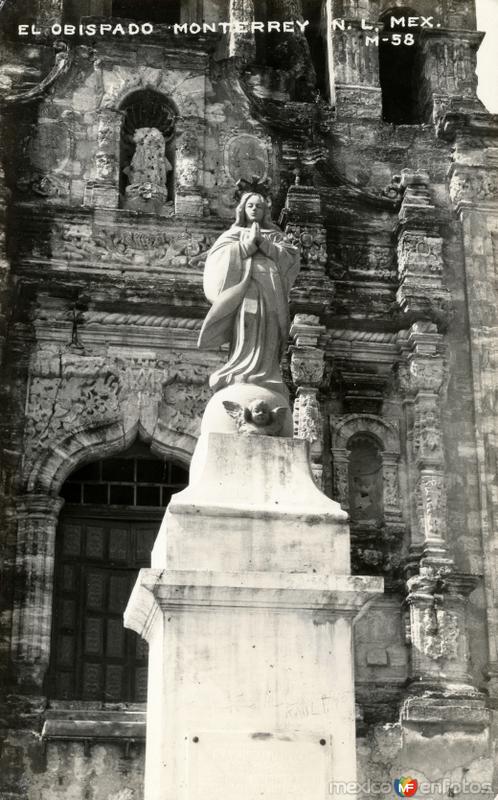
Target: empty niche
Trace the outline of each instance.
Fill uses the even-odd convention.
[[[383,472],[382,457],[379,445],[370,435],[357,434],[348,443],[349,454],[349,511],[352,524],[361,523],[379,524],[382,520],[383,514]]]

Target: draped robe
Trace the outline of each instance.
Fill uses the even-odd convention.
[[[204,291],[212,306],[201,329],[198,346],[202,348],[211,348],[228,343],[230,347],[228,362],[210,377],[210,386],[216,391],[235,382],[253,383],[287,395],[280,372],[280,360],[286,347],[289,327],[288,294],[299,271],[298,250],[285,241],[281,232],[276,229],[265,229],[261,231],[264,242],[255,254],[247,257],[240,240],[242,232],[248,229],[234,225],[220,236],[208,253],[204,275]]]

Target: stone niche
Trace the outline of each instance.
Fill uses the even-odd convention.
[[[83,102],[84,111],[93,110],[95,121],[96,151],[84,171],[84,203],[88,206],[114,208],[120,206],[167,216],[173,214],[196,217],[203,216],[202,188],[204,167],[205,105],[205,78],[208,62],[206,53],[193,53],[187,67],[182,63],[182,51],[172,51],[167,68],[121,65],[118,72],[105,57],[96,59],[94,72],[87,79],[87,89],[95,98],[91,104],[88,97],[80,97],[82,89],[75,93],[72,104],[77,110]],[[156,50],[151,48],[152,61]]]

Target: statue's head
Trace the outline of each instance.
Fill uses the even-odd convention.
[[[153,143],[164,144],[164,137],[161,132],[157,129],[152,127],[142,127],[135,130],[133,138],[134,142],[138,144]]]
[[[272,228],[273,224],[271,220],[270,209],[268,203],[261,194],[248,192],[243,194],[239,204],[236,210],[235,224],[240,227],[247,227],[251,226],[253,222],[257,222],[264,228]]]

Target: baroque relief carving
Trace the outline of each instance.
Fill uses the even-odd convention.
[[[93,232],[67,225],[59,224],[56,228],[53,244],[54,256],[80,260],[88,260],[105,263],[116,262],[132,266],[166,266],[174,268],[187,266],[191,268],[202,269],[208,251],[216,238],[216,234],[196,234],[184,231],[163,233],[150,231],[139,231],[114,227],[96,227]]]
[[[458,615],[452,610],[434,607],[426,608],[421,612],[420,621],[420,644],[422,652],[433,660],[445,659],[454,660],[458,659],[458,646],[460,635]]]
[[[498,176],[497,172],[482,168],[468,167],[463,167],[460,165],[454,165],[451,170],[450,187],[450,195],[452,202],[456,205],[462,202],[466,202],[471,203],[479,201],[490,201],[495,200],[498,195]]]
[[[105,364],[103,358],[80,359],[78,365],[68,360],[60,368],[59,375],[50,377],[32,377],[30,384],[25,433],[27,453],[44,447],[47,443],[54,442],[63,433],[82,429],[98,421],[101,425],[115,420],[119,412],[118,400],[120,389],[118,376]]]
[[[186,436],[186,445],[197,437],[203,409],[210,395],[208,384],[208,367],[183,362],[175,363],[175,359],[157,359],[154,353],[143,353],[111,348],[108,357],[73,355],[54,356],[52,352],[38,357],[34,364],[30,383],[25,432],[26,476],[35,462],[40,462],[42,452],[64,451],[62,443],[77,437],[79,432],[93,430],[106,441],[105,428],[119,423],[124,431],[139,422],[149,435],[164,436],[164,441]],[[188,453],[192,446],[184,446]]]
[[[421,499],[423,508],[424,516],[423,516],[426,535],[428,539],[444,541],[446,528],[446,494],[443,476],[431,473],[427,474],[423,473],[421,477],[420,484]]]
[[[348,442],[352,436],[358,433],[370,433],[376,437],[383,445],[386,452],[398,455],[400,451],[398,426],[393,421],[387,422],[379,417],[369,414],[350,414],[342,418],[332,426],[333,437],[332,442],[332,449],[346,449]]]
[[[414,428],[413,444],[415,454],[422,458],[426,458],[430,457],[438,460],[442,459],[443,455],[442,436],[440,426],[440,419],[439,412],[436,407],[429,407],[417,410]]]
[[[249,180],[256,176],[261,180],[268,178],[271,148],[271,139],[263,133],[257,136],[253,134],[233,129],[221,137],[221,145],[223,149],[223,166],[227,177],[235,182],[242,178]]]
[[[391,282],[396,281],[396,267],[394,251],[392,247],[360,242],[331,242],[330,247],[330,254],[334,263],[332,274],[345,273],[367,280],[383,280]]]
[[[163,386],[163,391],[158,413],[157,425],[160,430],[173,429],[179,432],[185,432],[198,436],[198,431],[203,412],[212,394],[207,382],[208,376],[207,372],[193,382],[191,378],[187,381],[166,381]]]
[[[398,244],[398,261],[400,278],[403,278],[407,271],[414,271],[419,275],[441,275],[443,271],[443,264],[442,253],[443,241],[441,237],[437,237],[426,235],[422,235],[411,232],[404,232],[401,237]]]
[[[299,314],[294,317],[290,332],[294,342],[291,350],[291,370],[292,378],[297,388],[293,411],[294,436],[310,441],[310,448],[313,474],[318,485],[321,486],[322,479],[323,439],[323,418],[317,394],[322,381],[325,367],[324,351],[318,347],[319,340],[325,329],[321,324],[318,316],[306,314]]]
[[[292,223],[287,223],[285,230],[285,237],[289,242],[300,250],[301,263],[309,268],[320,268],[324,269],[327,263],[326,232],[322,226],[316,225],[311,225],[303,226]]]
[[[316,395],[316,390],[312,389],[300,389],[294,405],[294,436],[308,440],[312,445],[319,441],[320,445],[320,452],[321,454],[322,430],[322,419],[320,407]]]
[[[319,349],[310,347],[293,347],[291,358],[291,370],[294,383],[298,386],[307,386],[318,387],[322,381],[324,370],[324,360],[323,351]]]
[[[338,456],[334,456],[333,467],[333,476],[334,496],[343,508],[347,510],[349,509],[349,489],[348,466],[347,457],[341,458]]]
[[[476,51],[480,42],[479,34],[473,33],[467,33],[464,40],[461,35],[454,39],[445,35],[443,39],[431,38],[425,41],[424,46],[426,57],[423,61],[425,67],[424,71],[426,80],[435,92],[439,92],[449,95],[456,95],[473,98],[477,81],[475,72],[476,68]],[[455,16],[455,12],[449,11],[455,28],[460,27],[462,10]]]
[[[400,494],[398,476],[398,469],[397,464],[390,466],[384,465],[383,474],[383,494],[385,510],[397,510],[399,506]]]
[[[425,390],[437,394],[442,387],[444,376],[444,366],[441,358],[436,356],[428,358],[415,358],[410,362],[409,371],[411,388],[416,391]]]

